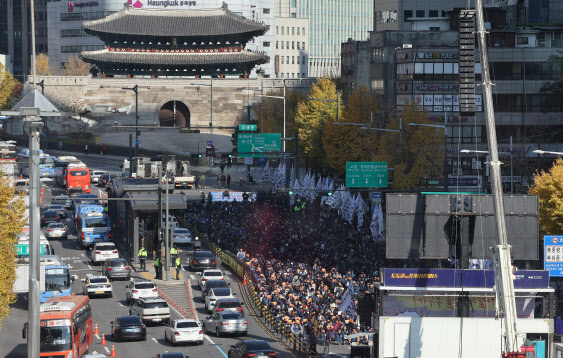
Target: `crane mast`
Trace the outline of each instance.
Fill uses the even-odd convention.
[[[485,108],[487,133],[490,161],[491,184],[494,204],[498,242],[494,252],[495,262],[494,266],[496,295],[500,300],[501,308],[504,312],[505,344],[505,352],[518,352],[519,344],[518,340],[517,317],[514,287],[514,278],[511,258],[510,247],[508,243],[503,202],[503,197],[501,177],[501,163],[499,159],[492,95],[491,83],[489,70],[483,13],[482,0],[475,0],[477,28],[483,82],[482,86]]]

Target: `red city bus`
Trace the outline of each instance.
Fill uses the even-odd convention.
[[[81,163],[72,163],[68,165],[66,171],[66,179],[65,177],[67,192],[71,189],[82,189],[84,193],[91,193],[90,182],[90,173],[88,168],[85,164]]]
[[[80,296],[58,297],[53,297],[40,306],[40,357],[75,358],[79,358],[83,356],[91,345],[93,340],[93,332],[92,315],[90,303],[88,296]],[[26,338],[28,325],[26,322],[22,334],[23,338]]]

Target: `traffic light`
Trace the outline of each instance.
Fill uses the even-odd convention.
[[[328,196],[332,196],[333,194],[332,190],[331,192],[330,190],[327,194]]]
[[[202,156],[202,154],[198,154],[198,158],[201,158]]]
[[[232,155],[230,154],[227,156],[230,158],[232,158]]]
[[[289,195],[293,195],[293,191],[290,190],[289,193]]]

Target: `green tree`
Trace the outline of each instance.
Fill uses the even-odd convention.
[[[14,95],[14,91],[19,83],[12,75],[4,66],[3,64],[0,64],[0,109],[6,109],[10,104],[10,100]]]
[[[263,98],[264,111],[264,133],[281,133],[283,137],[283,99],[277,98],[269,98]],[[305,95],[296,90],[286,90],[286,137],[293,137],[295,129],[295,120],[294,120],[297,110],[298,103],[307,99]],[[262,122],[262,110],[261,103],[257,103],[252,106],[252,110],[255,118],[257,118],[258,132],[261,132]],[[283,90],[277,90],[272,92],[265,92],[265,95],[283,97]],[[294,142],[286,142],[286,151],[294,151]]]
[[[327,163],[331,168],[339,173],[345,173],[345,165],[347,161],[370,161],[377,145],[377,132],[373,130],[361,129],[361,126],[343,124],[339,126],[329,121],[326,125],[323,135],[323,145],[326,153]],[[364,124],[368,127],[375,127],[370,119],[378,117],[378,109],[375,101],[366,87],[362,85],[355,91],[350,94],[346,108],[343,112],[340,122],[345,123]]]
[[[85,76],[89,75],[90,70],[91,66],[90,64],[83,61],[78,56],[74,55],[68,57],[68,61],[65,65],[65,76]]]
[[[542,231],[547,235],[555,235],[560,234],[563,229],[563,222],[561,218],[563,215],[563,159],[558,158],[551,168],[547,172],[542,170],[534,175],[534,180],[532,185],[529,190],[529,194],[539,195],[539,220]]]
[[[425,178],[443,178],[443,162],[444,158],[443,143],[444,134],[442,129],[419,126],[410,126],[409,123],[422,124],[433,124],[427,118],[427,114],[411,103],[407,103],[403,108],[401,112],[396,114],[389,122],[386,128],[397,130],[401,128],[401,134],[393,132],[385,132],[380,138],[378,147],[377,160],[388,162],[389,168],[394,168],[392,175],[393,189],[402,190],[411,190],[419,188],[421,181]],[[402,117],[402,126],[399,122]]]
[[[20,233],[25,223],[24,216],[25,206],[23,194],[15,194],[14,187],[9,185],[10,180],[14,177],[9,177],[0,171],[0,328],[1,326],[1,321],[9,315],[10,308],[9,305],[15,302],[16,294],[12,291],[14,282],[16,278],[16,262],[15,264],[16,254],[15,245],[18,241],[16,234]]]
[[[298,106],[295,118],[295,122],[299,131],[300,141],[300,150],[306,159],[311,162],[314,167],[319,168],[325,167],[326,163],[326,153],[324,149],[322,140],[326,123],[333,123],[343,112],[344,108],[340,94],[338,96],[338,107],[336,102],[331,102],[315,100],[308,100],[300,102]],[[319,78],[316,84],[312,86],[307,96],[309,98],[331,100],[336,100],[337,88],[335,82],[328,78]],[[338,108],[338,117],[337,114],[337,106]]]

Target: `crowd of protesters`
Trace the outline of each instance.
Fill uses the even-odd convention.
[[[251,266],[251,277],[262,302],[276,318],[279,325],[284,325],[297,336],[307,336],[311,339],[330,341],[337,344],[356,343],[367,343],[367,338],[357,337],[346,340],[346,336],[359,332],[370,332],[372,328],[356,319],[347,316],[339,310],[341,296],[351,281],[355,293],[374,293],[374,284],[379,281],[379,269],[386,266],[383,243],[373,239],[367,223],[359,230],[341,218],[336,211],[313,204],[298,212],[292,210],[287,196],[270,196],[253,203],[219,203],[191,205],[186,214],[188,225],[201,233],[205,233],[210,240],[246,261]],[[417,268],[422,266],[421,262],[394,261],[392,267],[416,264]]]

